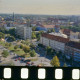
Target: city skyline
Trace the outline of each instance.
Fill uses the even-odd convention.
[[[80,15],[80,0],[0,0],[0,13],[10,13],[14,12],[18,14],[41,14],[56,15]]]

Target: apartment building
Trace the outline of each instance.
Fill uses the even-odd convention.
[[[49,34],[45,33],[44,32],[41,36],[40,41],[40,43],[46,46],[50,46],[51,47],[57,51],[61,51],[64,52],[65,48],[65,44],[70,41],[68,40],[70,39],[59,36]]]
[[[71,41],[70,40],[67,44],[66,42],[65,50],[65,54],[68,56],[72,56],[75,62],[76,61],[80,61],[80,43]]]
[[[16,28],[16,35],[20,36],[22,39],[31,39],[32,32],[32,28],[25,25],[18,25]]]

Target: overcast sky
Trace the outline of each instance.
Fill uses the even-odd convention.
[[[55,15],[53,14],[58,15],[75,15],[80,14],[80,0],[0,0],[0,13],[11,13],[15,12],[13,13],[27,14],[48,14]]]

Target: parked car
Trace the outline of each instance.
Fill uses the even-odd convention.
[[[30,64],[33,65],[35,63],[33,62]]]
[[[18,59],[19,60],[21,60],[20,56]]]
[[[14,60],[17,61],[17,59]]]

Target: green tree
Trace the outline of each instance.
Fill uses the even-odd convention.
[[[34,27],[32,27],[32,31],[35,31],[36,30],[36,26]]]
[[[39,31],[36,35],[37,41],[41,40],[40,39],[41,34],[45,31]]]
[[[31,57],[35,57],[36,55],[36,54],[35,50],[31,50],[33,51],[30,51],[30,55]]]
[[[17,49],[18,47],[18,45],[16,45],[15,44],[14,49]]]
[[[59,67],[60,65],[60,64],[59,60],[57,56],[54,56],[52,60],[51,61],[51,65],[55,67]]]
[[[36,33],[34,32],[32,32],[32,39],[35,39],[36,37]]]
[[[35,45],[31,44],[30,43],[30,47],[33,49],[35,49]]]
[[[10,38],[9,36],[7,40],[10,41],[15,41],[15,37],[14,36],[10,36]]]
[[[24,46],[21,44],[20,47],[22,50]]]
[[[1,32],[0,33],[0,39],[3,38],[5,38],[5,34]]]
[[[9,34],[13,36],[17,36],[15,34],[15,28],[11,28],[13,29],[9,29]]]
[[[52,54],[53,52],[52,48],[49,46],[48,45],[46,49],[47,53],[48,54]]]
[[[64,63],[63,67],[67,67],[67,65],[68,64]]]
[[[7,42],[6,41],[5,46],[9,46],[9,43]]]
[[[9,43],[9,47],[10,46],[13,44]]]
[[[6,50],[5,49],[2,53],[3,57],[7,57],[9,54],[10,53]]]
[[[28,38],[27,41],[26,39],[24,43],[27,45],[28,45],[30,44],[30,40]]]
[[[23,49],[25,53],[29,52],[30,51],[30,47],[28,46],[24,46]]]

